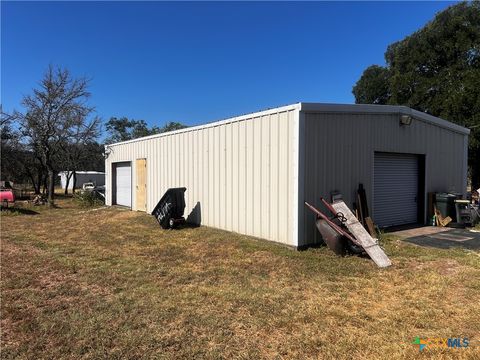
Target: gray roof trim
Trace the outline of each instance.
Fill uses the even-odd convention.
[[[405,106],[383,105],[361,104],[334,104],[312,103],[300,103],[300,110],[304,112],[321,112],[330,113],[334,112],[349,113],[366,113],[389,114],[395,113],[400,114],[409,115],[416,119],[459,133],[466,135],[469,135],[470,131],[469,129],[445,120],[410,108]]]

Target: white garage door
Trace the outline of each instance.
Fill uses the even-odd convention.
[[[419,164],[417,155],[407,154],[375,153],[374,162],[374,216],[373,220],[381,227],[416,223],[418,220],[418,205],[417,201],[418,193]]]
[[[131,191],[132,193],[131,184],[131,165],[128,161],[124,163],[120,163],[116,164],[116,204],[131,207]]]

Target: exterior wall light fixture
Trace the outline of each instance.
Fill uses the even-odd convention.
[[[409,115],[401,115],[400,118],[400,125],[407,126],[411,125],[412,121],[412,117]]]

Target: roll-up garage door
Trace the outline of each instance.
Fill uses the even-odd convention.
[[[131,163],[127,162],[123,163],[117,163],[116,166],[116,204],[126,206],[131,208],[131,191],[132,193],[131,184]]]
[[[373,201],[374,205],[374,221],[381,227],[416,223],[418,220],[418,204],[417,200],[418,196],[419,163],[417,155],[407,154],[381,153],[375,153],[374,160],[374,197]]]

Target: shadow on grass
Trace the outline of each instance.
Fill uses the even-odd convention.
[[[43,206],[47,209],[62,209],[65,207],[60,206],[56,203],[54,203],[50,205],[47,203],[48,204],[41,205],[39,206]]]
[[[31,215],[38,215],[39,213],[39,212],[29,209],[22,208],[18,208],[12,207],[14,208],[2,208],[2,212],[9,214]]]
[[[196,223],[185,222],[174,229],[182,230],[180,229],[187,229],[198,228],[202,225],[200,225]]]

